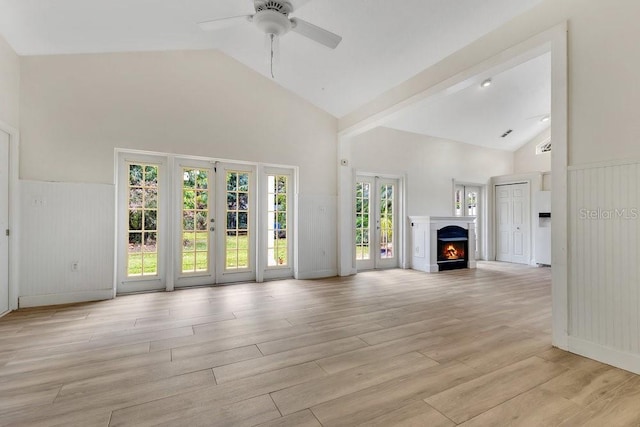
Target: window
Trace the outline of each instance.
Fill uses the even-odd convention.
[[[356,241],[356,260],[366,260],[370,259],[370,251],[369,247],[370,237],[370,184],[365,182],[358,182],[356,185]]]
[[[288,245],[287,234],[289,221],[288,211],[289,177],[282,175],[267,175],[268,186],[267,193],[267,264],[269,267],[284,266],[288,266],[289,262],[288,257]]]
[[[127,263],[127,276],[153,276],[158,274],[158,165],[135,163],[128,163],[128,240]]]
[[[393,258],[394,239],[394,220],[393,216],[394,196],[394,185],[390,184],[382,184],[380,187],[380,256],[382,259]]]
[[[552,148],[551,140],[552,139],[548,138],[536,146],[536,155],[542,154],[545,153],[550,152]]]
[[[226,193],[227,197],[226,216],[226,243],[225,247],[226,261],[225,270],[236,270],[249,268],[249,260],[250,248],[249,241],[250,237],[249,222],[249,201],[250,175],[248,172],[236,171],[228,171],[226,174]]]
[[[210,198],[209,187],[209,171],[191,168],[183,168],[182,199],[182,273],[188,273],[205,272],[209,270],[209,261],[208,257],[209,249],[209,202]]]

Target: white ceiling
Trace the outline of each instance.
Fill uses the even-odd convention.
[[[551,59],[549,53],[492,76],[492,86],[483,88],[475,82],[471,85],[446,96],[427,99],[384,123],[386,127],[492,148],[513,151],[518,149],[549,127],[551,121],[541,122],[542,117],[550,115],[551,97]],[[503,139],[503,134],[510,129],[514,131]]]
[[[484,35],[537,4],[540,0],[294,0],[296,10],[291,14],[344,36],[342,44],[334,51],[293,33],[282,37],[276,71],[276,82],[337,117],[341,117]],[[0,32],[18,53],[24,55],[217,48],[265,76],[269,76],[268,57],[264,35],[250,25],[209,33],[201,31],[196,22],[252,12],[252,0],[0,0]]]

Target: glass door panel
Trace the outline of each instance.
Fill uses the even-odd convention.
[[[181,162],[176,168],[176,173],[178,188],[176,192],[176,202],[179,206],[178,222],[179,234],[176,241],[179,246],[178,250],[175,286],[177,287],[201,285],[214,283],[214,265],[211,254],[213,248],[212,241],[215,228],[212,212],[213,190],[213,171],[210,164],[205,162]]]
[[[288,228],[287,224],[288,220],[288,195],[289,177],[284,175],[267,175],[267,267],[287,267],[289,263],[287,232]]]
[[[218,186],[220,201],[219,217],[223,219],[221,237],[218,241],[220,256],[220,266],[218,276],[218,282],[224,283],[236,281],[255,280],[255,226],[254,222],[255,196],[255,172],[253,167],[244,165],[223,164],[218,167],[217,176],[220,182]]]
[[[294,248],[295,242],[294,233],[295,229],[294,224],[295,204],[294,170],[285,168],[265,167],[262,172],[261,191],[263,199],[259,221],[264,231],[260,236],[260,256],[265,258],[260,264],[263,269],[262,274],[262,279],[280,279],[294,277]]]
[[[376,253],[376,268],[392,268],[397,267],[398,263],[396,252],[397,227],[395,213],[396,209],[397,189],[397,180],[393,180],[380,178],[376,178],[376,187],[377,191],[376,198],[378,208],[376,221],[378,240],[378,249]]]
[[[371,225],[377,221],[375,212],[371,212],[371,205],[376,206],[372,201],[374,194],[371,189],[375,187],[375,178],[371,177],[358,176],[356,181],[355,198],[355,251],[356,263],[358,270],[367,270],[375,268],[375,259],[373,247],[375,247],[376,231],[371,229]]]

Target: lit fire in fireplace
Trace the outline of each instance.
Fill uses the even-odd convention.
[[[462,244],[448,243],[449,244],[443,245],[443,249],[442,254],[443,258],[447,260],[453,260],[464,259],[465,254],[464,251],[464,247]]]

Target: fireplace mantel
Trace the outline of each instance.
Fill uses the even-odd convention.
[[[431,216],[410,216],[409,219],[412,230],[412,269],[433,273],[439,271],[437,259],[437,231],[442,228],[449,226],[458,226],[468,230],[468,248],[475,248],[475,217],[453,217]],[[468,250],[468,268],[476,268],[475,250]]]

